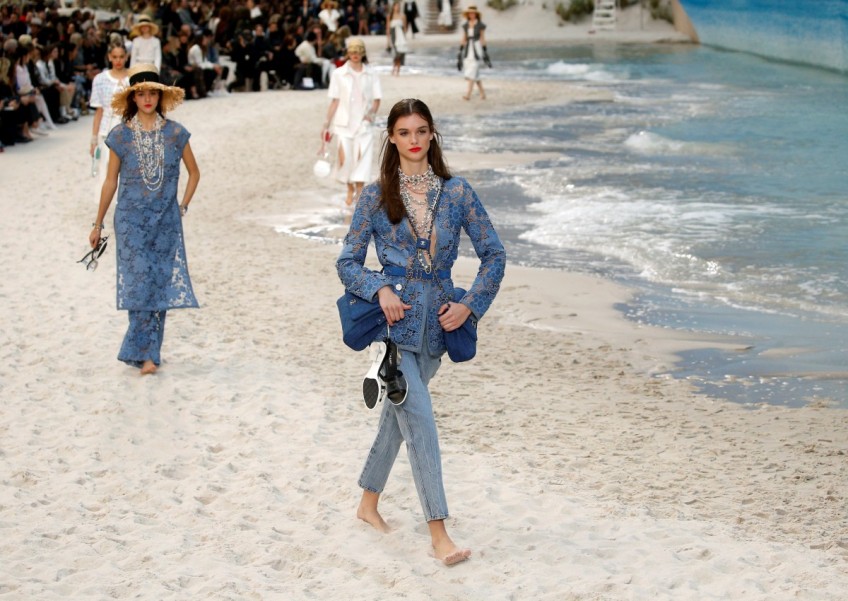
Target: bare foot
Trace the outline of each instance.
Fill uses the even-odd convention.
[[[392,530],[376,509],[363,508],[361,505],[357,511],[357,517],[369,524],[377,530],[384,533],[388,533]]]
[[[466,95],[463,95],[462,98],[467,101],[470,100],[470,96]]]
[[[470,549],[457,547],[449,538],[440,544],[434,544],[434,551],[435,557],[441,561],[447,566],[455,565],[469,559],[472,553]]]
[[[146,360],[143,364],[140,371],[141,375],[154,374],[158,369],[156,365],[150,360]]]

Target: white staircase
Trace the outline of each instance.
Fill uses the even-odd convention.
[[[616,28],[616,0],[595,0],[595,5],[593,13],[593,28],[597,30],[612,30]]]

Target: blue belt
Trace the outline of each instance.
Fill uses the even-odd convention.
[[[433,272],[427,273],[421,269],[408,270],[402,267],[388,265],[383,267],[382,272],[387,275],[391,276],[408,277],[408,279],[412,279],[429,280],[434,279],[434,276],[439,279],[449,279],[451,276],[450,270],[437,270]]]

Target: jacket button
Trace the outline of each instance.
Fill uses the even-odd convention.
[[[399,291],[402,290],[403,287],[402,284],[399,283],[395,285],[395,289]]]

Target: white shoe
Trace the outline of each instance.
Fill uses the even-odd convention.
[[[30,128],[30,133],[35,134],[41,136],[47,136],[48,132],[42,127],[37,127],[39,128]]]
[[[380,371],[387,356],[387,343],[384,341],[375,341],[369,345],[369,355],[372,361],[371,366],[368,371],[363,382],[363,397],[366,405],[370,410],[380,401],[386,398],[387,391],[386,384],[380,376]]]

